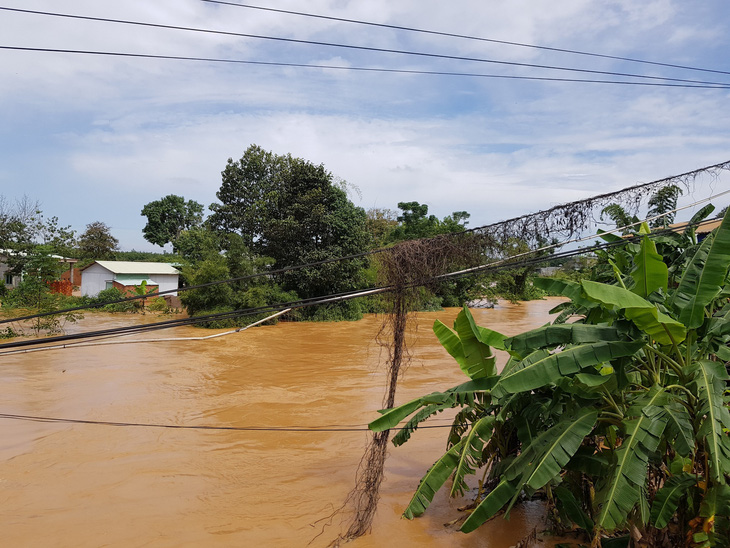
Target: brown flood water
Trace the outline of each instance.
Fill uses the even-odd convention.
[[[367,441],[367,432],[280,432],[170,429],[20,421],[1,418],[0,449],[0,545],[11,547],[91,547],[306,546],[322,529],[333,509],[340,507],[354,483],[355,472]],[[0,413],[119,422],[245,427],[256,426],[364,425],[378,415],[384,384],[379,348],[373,340],[381,319],[371,316],[354,323],[282,323],[206,341],[165,342],[85,347],[0,357]],[[458,516],[463,500],[451,501],[440,492],[424,517],[411,521],[399,518],[421,476],[443,451],[447,429],[419,429],[405,446],[390,449],[378,512],[370,535],[352,543],[353,548],[399,546],[507,548],[541,525],[542,511],[538,505],[520,507],[508,522],[498,518],[469,536],[443,526]],[[450,325],[459,309],[420,314],[412,346],[413,360],[399,386],[398,403],[455,385],[465,379],[450,356],[440,346],[430,328],[436,317]],[[546,323],[555,299],[514,305],[502,303],[495,310],[473,310],[477,323],[511,335]],[[89,314],[74,331],[153,321],[154,317]],[[142,337],[197,337],[212,333],[194,327],[148,333]],[[341,531],[339,517],[310,545],[325,546]]]

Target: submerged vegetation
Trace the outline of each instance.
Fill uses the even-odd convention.
[[[703,241],[697,243],[691,225],[684,233],[650,237],[648,225],[641,225],[639,243],[629,241],[600,257],[599,280],[540,279],[535,284],[570,299],[554,311],[561,313],[553,323],[511,338],[476,324],[465,306],[452,329],[437,321],[433,331],[467,377],[467,382],[441,392],[430,393],[393,409],[384,409],[370,427],[378,433],[409,419],[393,440],[394,445],[405,444],[423,421],[445,409],[458,408],[448,439],[446,451],[425,475],[403,514],[409,520],[424,513],[437,491],[450,480],[451,497],[471,492],[468,476],[479,475],[476,499],[462,519],[461,532],[471,532],[500,511],[508,515],[511,508],[525,498],[545,498],[556,532],[579,531],[592,546],[668,546],[718,547],[730,545],[730,425],[728,369],[730,332],[730,289],[726,286],[730,261],[730,218],[726,215],[720,227]],[[503,371],[497,372],[495,350],[509,354]]]

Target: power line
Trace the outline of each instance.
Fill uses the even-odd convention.
[[[282,67],[299,68],[308,68],[345,71],[443,76],[532,81],[621,85],[693,89],[730,89],[730,83],[706,84],[687,84],[660,82],[651,82],[570,78],[525,76],[479,73],[439,71],[408,69],[393,69],[370,67],[327,65],[303,63],[274,62],[234,59],[201,57],[166,55],[90,50],[51,48],[27,47],[0,45],[0,49],[7,50],[48,53],[60,53],[132,58],[185,61]]]
[[[244,427],[204,425],[183,425],[156,423],[147,423],[125,422],[91,420],[4,413],[0,413],[0,419],[17,420],[35,422],[77,424],[119,427],[159,428],[166,429],[222,431],[263,432],[369,432],[367,425],[347,426],[286,426],[282,427],[262,426],[250,426]],[[419,425],[417,429],[446,428],[451,428],[451,424],[443,424],[439,425]],[[401,430],[408,427],[396,427],[391,430]]]
[[[198,289],[237,282],[246,281],[264,276],[274,276],[293,271],[349,260],[366,257],[371,255],[388,252],[389,248],[380,248],[363,252],[302,264],[283,267],[275,270],[265,271],[244,276],[211,282],[175,289],[157,292],[147,295],[130,297],[123,299],[74,307],[60,310],[1,320],[0,324],[22,321],[105,306],[111,304],[127,302],[178,292]],[[490,224],[442,235],[449,236],[492,230],[515,223],[521,220],[549,216],[569,206],[584,203],[599,204],[606,203],[624,193],[638,191],[664,184],[673,183],[695,178],[704,172],[711,172],[730,169],[730,160],[676,175],[598,195],[585,199],[558,205],[548,209]],[[219,319],[223,319],[231,313],[227,312],[202,317],[198,323]],[[706,199],[698,201],[668,213],[692,207],[699,203],[724,195],[724,192]],[[277,309],[266,306],[256,310],[262,312],[276,311]],[[344,296],[355,293],[361,290],[355,290],[340,294]],[[293,304],[287,302],[282,308]],[[295,301],[303,304],[305,301]]]
[[[519,62],[451,55],[384,48],[290,38],[201,28],[109,18],[88,16],[6,7],[0,6],[0,10],[19,13],[100,22],[173,30],[255,39],[304,45],[309,45],[381,53],[385,53],[438,59],[486,63],[512,67],[533,68],[609,76],[617,76],[667,82],[673,82],[711,86],[729,86],[727,82],[713,82],[608,71]],[[174,59],[178,56],[169,56]]]
[[[501,40],[447,32],[430,30],[406,26],[378,23],[368,21],[315,14],[275,8],[243,4],[219,0],[201,0],[201,2],[286,14],[318,19],[335,21],[402,31],[457,38],[533,49],[615,60],[672,68],[728,75],[730,71],[703,68],[618,56],[583,51]]]
[[[85,339],[131,334],[209,322],[214,320],[235,319],[250,315],[280,311],[286,308],[300,308],[331,303],[389,291],[393,289],[390,285],[362,290],[358,290],[297,301],[195,317],[171,320],[149,324],[122,327],[82,333],[0,344],[0,350],[18,348]],[[550,255],[515,261],[514,259],[564,245],[556,244],[498,261],[454,272],[444,274],[412,282],[406,286],[407,288],[425,286],[436,282],[469,276],[481,273],[496,272],[517,268],[533,266],[549,261],[571,257],[602,249],[606,249],[625,244],[623,241],[599,243],[592,246]],[[0,356],[22,352],[17,350],[2,351]],[[654,232],[651,236],[656,236],[671,232],[671,230]],[[73,346],[73,344],[65,344],[55,348],[65,348]]]

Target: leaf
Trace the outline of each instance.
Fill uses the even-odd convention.
[[[467,436],[462,441],[462,448],[458,465],[455,471],[450,496],[462,495],[467,488],[464,478],[469,474],[474,474],[476,469],[481,466],[482,454],[485,444],[491,437],[495,420],[493,416],[487,416],[481,418],[475,423]]]
[[[686,457],[692,454],[695,448],[694,431],[689,413],[684,406],[676,402],[673,402],[663,407],[667,418],[667,438],[679,455]]]
[[[481,502],[473,511],[461,526],[460,531],[466,533],[473,531],[498,512],[514,495],[516,490],[518,495],[520,490],[511,482],[503,479]]]
[[[559,507],[571,521],[586,532],[592,531],[593,527],[593,522],[580,505],[571,491],[563,486],[559,486],[553,489],[559,503]]]
[[[704,417],[698,431],[698,436],[704,438],[710,467],[711,476],[714,481],[720,482],[724,474],[730,474],[730,440],[724,432],[725,428],[730,428],[730,412],[723,399],[723,394],[728,376],[723,363],[706,360],[699,360],[693,367],[694,375],[690,386],[694,388],[701,403],[699,410],[699,415]]]
[[[670,477],[662,488],[657,491],[652,505],[650,518],[653,525],[659,529],[665,528],[674,515],[678,507],[680,499],[686,496],[689,488],[697,483],[697,478],[689,474],[684,473],[679,475]]]
[[[644,298],[648,297],[651,293],[660,288],[666,291],[668,283],[668,268],[661,257],[658,253],[654,242],[650,240],[648,236],[644,236],[641,244],[639,253],[635,255],[634,259],[636,266],[631,275],[635,282],[633,292]]]
[[[401,421],[421,407],[433,404],[440,404],[449,401],[453,402],[453,406],[457,405],[459,397],[465,397],[479,393],[491,391],[498,379],[497,377],[489,377],[464,383],[450,389],[445,392],[435,392],[428,395],[411,401],[391,409],[380,410],[381,416],[371,422],[368,426],[371,430],[377,432],[389,429],[398,425]]]
[[[615,286],[585,280],[581,282],[586,294],[589,298],[601,303],[623,311],[626,318],[634,322],[636,326],[660,344],[667,345],[683,341],[686,336],[685,326],[659,311],[655,305],[628,290]]]
[[[571,324],[548,325],[505,339],[505,347],[519,355],[524,356],[535,350],[543,348],[569,344],[576,344],[601,341],[619,341],[619,334],[615,327],[580,324],[575,323]]]
[[[454,323],[455,331],[449,328],[439,320],[434,321],[433,330],[442,345],[457,362],[462,370],[469,378],[474,379],[496,375],[496,358],[488,345],[481,341],[481,336],[489,337],[489,334],[480,331],[476,325],[466,305],[458,315]]]
[[[615,452],[617,461],[610,476],[606,479],[605,487],[598,495],[597,501],[600,509],[596,523],[596,527],[610,532],[624,523],[627,517],[638,501],[646,479],[649,454],[656,450],[667,421],[656,406],[665,396],[663,389],[655,387],[650,394],[642,403],[643,410],[636,419],[626,421],[626,435],[621,446]]]
[[[726,213],[720,226],[714,231],[714,235],[708,236],[702,243],[684,272],[670,304],[677,313],[680,321],[690,329],[694,329],[702,325],[705,315],[705,307],[715,299],[724,283],[730,264],[730,216]]]
[[[554,354],[550,354],[534,362],[530,361],[526,358],[507,373],[502,375],[494,391],[504,390],[509,393],[523,392],[541,387],[555,382],[562,377],[576,373],[583,369],[607,362],[615,358],[633,355],[644,346],[642,342],[607,341],[609,342],[599,342],[575,346]]]
[[[577,415],[566,417],[541,434],[527,447],[521,453],[504,473],[504,477],[510,481],[521,477],[520,484],[535,490],[539,489],[555,478],[559,476],[562,470],[579,448],[585,437],[592,431],[598,416],[597,411],[591,408],[587,408],[580,411]]]
[[[459,455],[462,445],[460,442],[447,451],[442,457],[437,460],[420,481],[419,485],[407,507],[403,513],[403,518],[412,519],[423,514],[432,501],[435,494],[443,485],[447,481],[451,474],[459,463]]]

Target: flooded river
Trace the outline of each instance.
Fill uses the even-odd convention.
[[[306,432],[185,429],[21,421],[0,418],[0,528],[3,547],[94,547],[305,546],[321,532],[333,510],[340,507],[354,483],[355,472],[368,438],[363,430]],[[126,423],[228,427],[362,426],[377,416],[384,384],[380,350],[374,340],[381,319],[370,316],[359,322],[325,323],[282,323],[205,341],[175,341],[73,348],[0,357],[0,413]],[[458,516],[457,507],[464,504],[439,494],[425,516],[410,522],[399,517],[424,472],[444,452],[446,429],[419,430],[405,446],[390,449],[378,512],[370,535],[351,543],[354,548],[398,546],[506,548],[540,525],[540,506],[522,507],[508,523],[498,518],[469,536],[442,525]],[[442,390],[465,380],[454,361],[440,346],[430,328],[436,317],[451,326],[458,309],[419,314],[412,344],[413,360],[399,386],[398,403],[432,391]],[[511,335],[545,323],[555,299],[514,305],[502,303],[495,310],[473,310],[477,323]],[[156,320],[150,316],[88,314],[73,330],[93,330]],[[186,326],[127,338],[198,337],[212,332]],[[339,517],[310,545],[324,546],[341,532]]]

